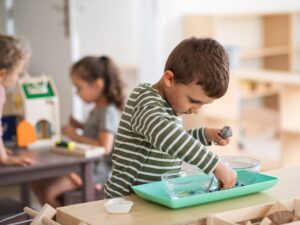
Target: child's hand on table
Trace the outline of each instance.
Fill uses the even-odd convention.
[[[35,163],[35,160],[31,158],[24,156],[14,157],[16,156],[8,156],[6,160],[2,162],[5,165],[14,165],[23,166],[27,166],[31,165]]]

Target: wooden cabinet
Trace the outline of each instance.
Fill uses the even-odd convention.
[[[297,12],[287,12],[285,13],[277,13],[242,15],[189,15],[184,18],[184,33],[186,37],[192,36],[203,37],[212,37],[218,40],[225,46],[234,46],[238,48],[240,52],[241,67],[254,67],[263,69],[289,71],[293,72],[299,69],[299,63],[300,31],[300,14]]]
[[[195,127],[203,125],[217,127],[228,125],[232,126],[235,135],[232,139],[230,146],[223,152],[219,146],[214,146],[213,150],[220,154],[250,154],[240,150],[242,145],[241,141],[244,134],[245,127],[249,130],[267,129],[272,130],[274,137],[280,145],[279,159],[270,168],[300,164],[300,157],[296,153],[300,145],[300,100],[300,12],[282,12],[280,13],[267,13],[243,15],[188,15],[184,17],[184,34],[187,38],[191,36],[202,37],[211,37],[222,43],[229,52],[232,68],[229,89],[225,96],[204,107],[201,114],[184,117],[184,127]],[[268,151],[272,154],[272,149],[261,149],[261,152]],[[261,156],[262,161],[267,157]],[[253,157],[261,157],[254,154]]]

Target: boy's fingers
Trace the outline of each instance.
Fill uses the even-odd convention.
[[[229,143],[229,139],[222,139],[219,137],[218,137],[217,141],[216,141],[218,145],[223,146],[228,144]]]

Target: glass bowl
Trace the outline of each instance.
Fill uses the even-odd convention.
[[[195,195],[209,192],[211,186],[214,179],[214,175],[212,173],[206,174],[200,170],[192,169],[194,170],[181,170],[177,172],[168,172],[164,174],[163,174],[161,178],[164,184],[165,189],[171,198],[180,198]]]
[[[220,158],[224,163],[230,167],[238,172],[237,182],[243,185],[246,185],[254,183],[256,178],[256,174],[260,172],[261,164],[259,160],[250,157],[236,156],[224,156]]]

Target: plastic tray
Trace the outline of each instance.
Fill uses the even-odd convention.
[[[170,208],[175,209],[216,201],[241,196],[258,192],[268,189],[274,186],[278,181],[277,177],[270,176],[260,173],[258,173],[254,182],[250,184],[243,186],[230,189],[223,190],[212,192],[196,195],[184,197],[176,199],[172,199],[166,192],[162,181],[139,185],[132,187],[135,193],[139,196],[143,198]]]

